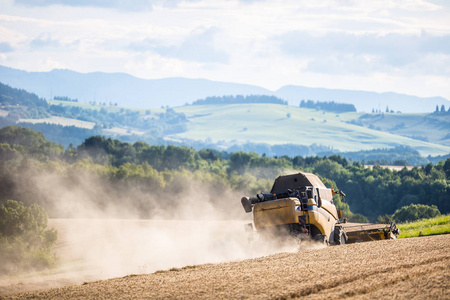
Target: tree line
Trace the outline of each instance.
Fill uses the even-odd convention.
[[[78,102],[78,99],[75,98],[75,99],[70,98],[66,96],[54,96],[53,99],[56,100],[62,101],[73,102]]]
[[[300,108],[306,108],[326,111],[340,113],[351,112],[355,112],[357,111],[354,105],[352,104],[341,103],[337,103],[334,101],[322,101],[304,100],[302,99],[300,103]]]
[[[380,216],[387,214],[392,215],[398,209],[412,204],[435,205],[441,213],[450,213],[450,158],[435,164],[430,163],[422,167],[406,168],[399,171],[383,168],[378,165],[368,168],[357,162],[352,162],[339,155],[302,157],[298,156],[269,157],[252,152],[238,152],[230,153],[207,149],[197,150],[184,146],[156,146],[141,142],[130,143],[100,136],[90,137],[77,147],[72,146],[66,149],[46,140],[41,133],[15,126],[0,128],[0,177],[2,185],[0,200],[12,199],[30,203],[36,200],[45,207],[45,195],[40,195],[34,191],[36,179],[28,178],[28,174],[41,174],[43,169],[49,172],[57,172],[58,183],[71,189],[88,177],[93,178],[121,197],[129,197],[130,186],[139,191],[139,195],[126,202],[128,207],[141,207],[140,217],[151,217],[156,204],[147,199],[146,193],[162,196],[157,199],[174,199],[169,206],[177,206],[183,197],[183,187],[194,181],[201,182],[204,188],[216,195],[235,192],[240,195],[253,195],[257,193],[269,191],[274,179],[286,170],[311,172],[319,175],[328,187],[342,189],[347,195],[347,203],[342,203],[336,198],[337,205],[343,209],[349,218],[367,218],[374,221]],[[212,197],[213,204],[222,207],[238,206],[235,199],[218,199]],[[110,200],[95,196],[93,200],[99,205],[107,205],[102,201],[112,201],[125,202],[118,199]],[[76,174],[86,173],[90,174],[79,178]],[[22,170],[27,170],[27,176],[22,176]]]
[[[450,114],[450,106],[447,111],[444,104],[443,103],[439,109],[439,107],[437,104],[436,107],[434,114],[439,114],[446,115]]]
[[[232,94],[227,96],[217,96],[207,97],[204,99],[200,99],[193,102],[192,105],[216,105],[223,104],[221,105],[233,104],[247,104],[256,103],[275,104],[288,105],[287,101],[286,101],[274,96],[260,95],[250,95],[246,96],[240,95],[233,96]]]

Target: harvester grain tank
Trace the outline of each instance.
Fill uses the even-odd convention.
[[[342,244],[354,242],[396,238],[398,231],[394,223],[390,225],[382,224],[361,224],[353,226],[339,222],[343,218],[341,210],[337,210],[333,200],[333,194],[339,194],[343,201],[345,194],[341,191],[335,191],[326,187],[315,174],[300,172],[293,174],[280,176],[276,178],[270,193],[262,193],[254,197],[242,197],[241,202],[245,211],[253,214],[253,224],[248,224],[247,228],[253,231],[253,226],[261,235],[286,233],[301,238],[310,237],[317,241],[327,244]]]

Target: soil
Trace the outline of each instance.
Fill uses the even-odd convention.
[[[158,299],[175,298],[196,299],[200,298],[253,299],[286,299],[304,297],[309,299],[342,298],[372,299],[376,298],[399,299],[450,299],[450,235],[434,236],[351,244],[302,250],[291,253],[280,253],[258,258],[223,263],[196,265],[155,272],[150,274],[130,275],[124,277],[97,281],[81,284],[30,292],[0,295],[3,299],[81,299],[154,298]]]

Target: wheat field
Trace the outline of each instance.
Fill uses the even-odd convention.
[[[344,298],[363,299],[385,298],[390,299],[450,299],[450,234],[425,237],[382,241],[315,248],[301,249],[293,253],[280,253],[258,258],[212,264],[195,265],[155,272],[150,274],[132,275],[118,278],[31,292],[10,294],[0,296],[5,299],[116,299],[140,298],[163,299],[286,299],[306,297],[310,299]]]

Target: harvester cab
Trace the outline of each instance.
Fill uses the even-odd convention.
[[[342,191],[335,191],[326,187],[320,179],[315,174],[299,172],[294,174],[278,176],[275,180],[270,193],[261,193],[253,197],[242,197],[241,202],[246,213],[253,212],[253,224],[248,224],[246,228],[255,228],[257,232],[263,235],[274,235],[279,236],[285,233],[301,238],[307,237],[326,244],[344,244],[350,241],[344,226],[340,221],[342,217],[342,211],[336,209],[333,199],[334,194],[340,195],[342,200],[345,195]],[[361,236],[366,236],[362,227],[357,234],[352,236],[351,242],[362,241]],[[378,239],[382,239],[383,233],[370,235]],[[396,237],[390,229],[389,238]],[[380,227],[382,232],[386,232],[386,228]]]

